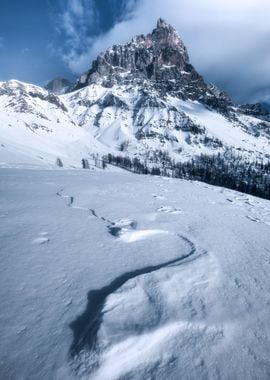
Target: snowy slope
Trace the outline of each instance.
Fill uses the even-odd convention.
[[[270,302],[270,243],[269,239],[270,219],[270,201],[195,182],[106,172],[1,169],[0,174],[0,252],[1,256],[0,291],[0,378],[25,380],[48,379],[168,379],[270,379],[270,333],[269,324]]]
[[[240,114],[236,111],[228,117],[196,101],[188,100],[184,101],[172,96],[161,98],[154,89],[142,92],[139,86],[116,85],[111,88],[106,88],[99,84],[93,84],[72,93],[60,96],[52,94],[41,88],[16,81],[10,81],[0,84],[0,166],[32,165],[37,166],[54,166],[57,158],[61,159],[65,166],[81,167],[81,159],[96,153],[103,155],[108,153],[137,156],[143,159],[153,159],[158,151],[166,152],[177,161],[185,161],[202,154],[212,155],[219,153],[224,154],[228,148],[252,162],[259,160],[267,161],[270,156],[270,141],[266,122],[261,126],[262,121],[253,117]]]
[[[188,160],[197,155],[224,153],[228,148],[232,148],[235,153],[240,151],[244,158],[253,161],[259,158],[267,161],[270,156],[270,140],[266,128],[259,134],[260,120],[250,116],[244,116],[234,111],[231,115],[226,117],[220,113],[196,101],[188,100],[184,101],[172,96],[161,99],[155,90],[142,93],[140,87],[134,86],[116,85],[108,89],[98,85],[94,84],[75,92],[64,96],[65,103],[71,110],[74,119],[79,125],[83,126],[99,141],[106,146],[109,151],[119,151],[121,144],[124,144],[124,154],[132,155],[138,154],[144,157],[151,157],[151,153],[159,150],[166,151],[178,161]],[[213,143],[207,142],[205,138],[214,139]],[[270,128],[270,123],[264,124]]]
[[[1,166],[23,166],[27,165],[42,166],[49,166],[54,167],[57,157],[61,158],[65,166],[70,166],[81,167],[81,158],[86,156],[96,144],[91,137],[84,129],[77,126],[73,120],[68,110],[60,98],[39,87],[16,81],[3,82],[0,88],[0,158]]]

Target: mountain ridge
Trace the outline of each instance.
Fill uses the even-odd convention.
[[[161,97],[169,93],[183,100],[190,99],[197,100],[217,109],[227,112],[227,108],[231,106],[232,102],[228,95],[222,97],[216,96],[216,91],[212,91],[212,87],[207,85],[201,75],[194,69],[189,60],[187,49],[176,30],[164,20],[160,18],[152,32],[146,35],[138,35],[125,45],[114,45],[98,55],[97,59],[93,61],[92,67],[79,77],[74,89],[79,89],[91,84],[101,84],[106,87],[111,87],[115,84],[127,84],[136,82],[140,85],[157,90]]]

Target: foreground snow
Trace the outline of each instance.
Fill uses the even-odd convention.
[[[0,379],[151,379],[270,379],[270,330],[269,326],[270,304],[270,243],[269,239],[270,219],[270,205],[268,201],[200,183],[154,177],[140,176],[117,172],[66,171],[2,169],[0,173],[1,206],[0,211],[0,241],[1,249],[0,298],[1,302]]]

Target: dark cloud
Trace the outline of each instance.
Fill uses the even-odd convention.
[[[94,46],[96,42],[112,29],[114,25],[128,19],[131,11],[139,0],[59,0],[56,3],[52,3],[53,15],[52,19],[56,22],[56,27],[58,38],[53,45],[50,46],[50,50],[60,56],[74,73],[78,74],[85,70],[89,67],[94,56]]]

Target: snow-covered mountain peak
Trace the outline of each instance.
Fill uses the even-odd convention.
[[[61,111],[67,112],[67,110],[60,98],[44,89],[38,86],[14,80],[9,81],[0,83],[0,102],[4,103],[6,109],[11,110],[18,113],[33,113],[37,112],[41,115],[43,113],[43,118],[47,120],[46,110],[48,105],[61,109]],[[44,112],[39,113],[37,109],[43,106]]]
[[[75,90],[95,84],[100,85],[106,88],[111,88],[115,86],[137,86],[143,92],[151,93],[160,98],[165,100],[170,96],[183,100],[189,100],[198,101],[224,114],[228,114],[232,103],[231,99],[225,93],[213,86],[207,85],[202,77],[198,73],[190,63],[188,53],[186,48],[175,28],[162,19],[159,19],[156,26],[151,33],[134,37],[130,42],[124,45],[115,45],[107,49],[94,60],[91,69],[82,74],[74,88]]]
[[[174,89],[173,87],[177,88],[179,93],[196,82],[198,88],[203,86],[206,93],[206,86],[203,80],[190,64],[187,49],[176,31],[172,26],[160,18],[157,23],[157,27],[149,34],[136,36],[128,43],[124,45],[115,45],[107,49],[99,55],[92,65],[91,69],[84,73],[79,79],[75,88],[76,89],[95,83],[100,83],[108,87],[114,84],[134,82],[141,84],[147,82],[148,86],[160,87],[161,81],[163,89],[167,92]],[[182,87],[180,92],[179,87]]]
[[[10,92],[8,93],[14,92],[12,93],[19,92],[27,92],[31,91],[40,92],[47,92],[41,88],[41,87],[13,79],[5,82],[0,82],[0,87],[1,95],[5,92]]]
[[[57,95],[60,95],[66,93],[71,88],[72,84],[69,80],[61,77],[57,77],[53,79],[46,84],[45,89]]]

